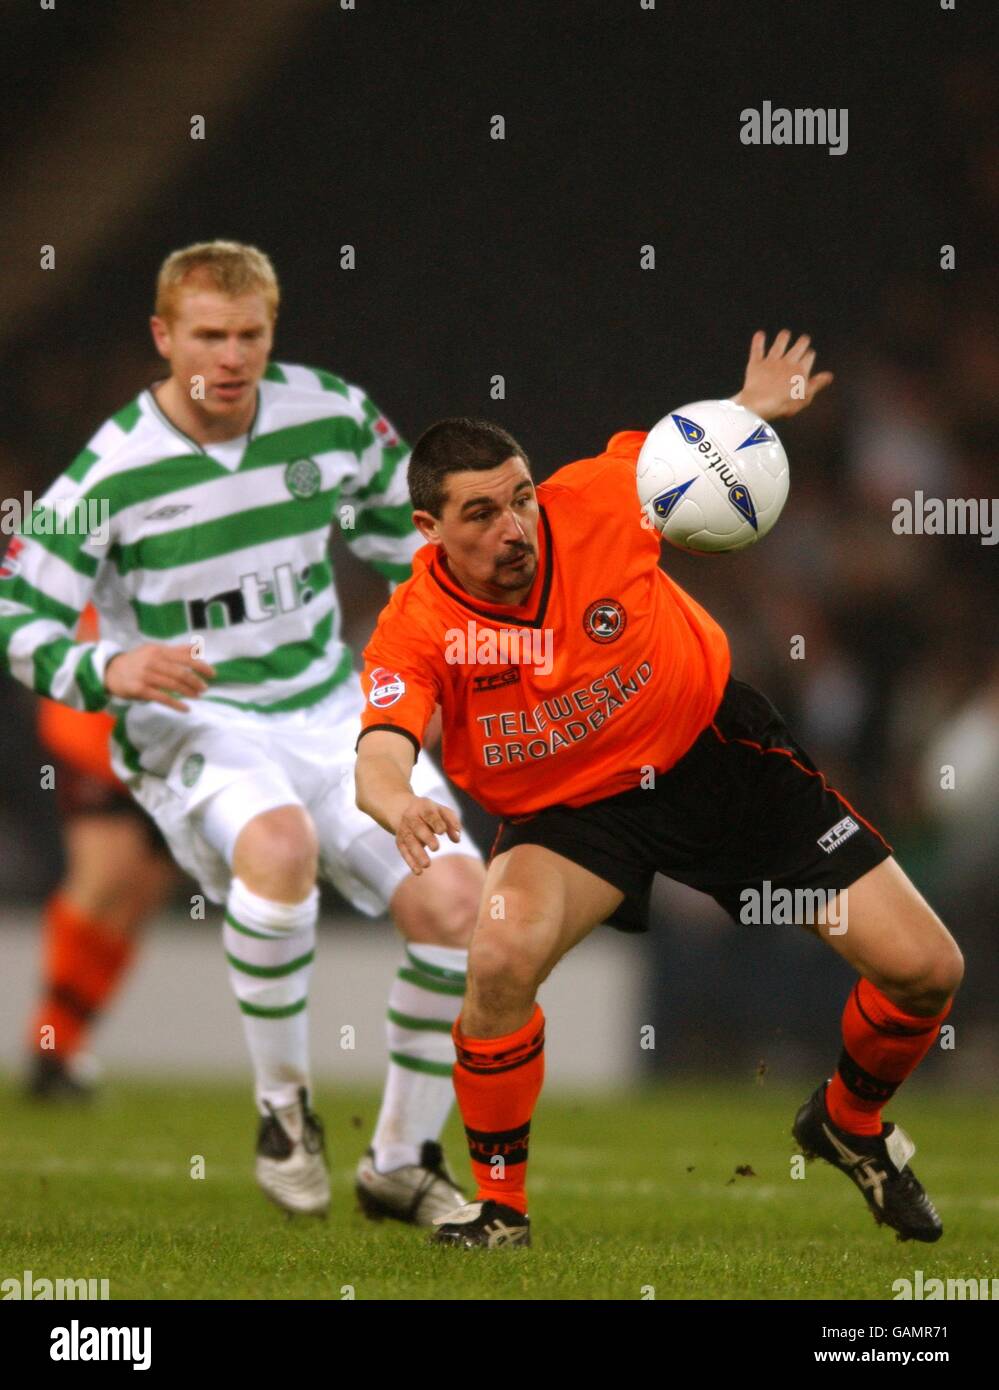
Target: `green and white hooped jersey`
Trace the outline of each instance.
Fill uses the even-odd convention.
[[[354,552],[393,582],[409,578],[411,557],[422,541],[412,526],[406,480],[407,446],[362,391],[325,371],[272,362],[260,385],[257,416],[246,438],[203,448],[172,426],[147,390],[102,425],[88,445],[33,509],[0,564],[0,660],[28,687],[79,709],[96,710],[110,702],[102,678],[110,656],[149,641],[179,643],[201,638],[204,658],[218,675],[202,699],[267,714],[301,709],[317,702],[350,676],[353,659],[341,640],[338,605],[329,555],[330,529],[338,524]],[[87,601],[93,601],[102,619],[99,642],[77,643],[73,634]]]

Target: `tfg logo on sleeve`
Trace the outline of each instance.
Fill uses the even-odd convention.
[[[859,831],[859,825],[851,816],[847,816],[838,822],[826,832],[818,838],[817,843],[827,854],[831,854],[848,838]]]

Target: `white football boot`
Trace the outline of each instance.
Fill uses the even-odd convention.
[[[355,1188],[361,1210],[371,1219],[378,1220],[387,1218],[424,1227],[432,1227],[435,1221],[465,1203],[465,1198],[447,1168],[441,1146],[433,1141],[425,1141],[421,1148],[419,1164],[407,1165],[382,1173],[375,1167],[373,1150],[369,1149],[357,1167]]]
[[[303,1086],[299,1091],[298,1100],[291,1105],[277,1110],[268,1105],[269,1114],[261,1117],[257,1144],[256,1179],[268,1198],[290,1213],[326,1215],[330,1201],[330,1187],[323,1129],[319,1118],[309,1109],[307,1091]]]

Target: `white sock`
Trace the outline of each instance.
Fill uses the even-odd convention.
[[[231,984],[243,1016],[244,1030],[253,1065],[257,1106],[265,1114],[265,1101],[277,1111],[294,1103],[300,1087],[309,1087],[307,991],[314,950],[319,897],[316,887],[300,904],[282,904],[257,896],[239,878],[233,877],[227,901],[223,934]]]
[[[468,951],[431,945],[407,944],[406,961],[398,973],[389,994],[387,1031],[389,1062],[382,1104],[373,1139],[375,1167],[382,1172],[419,1162],[420,1150],[425,1140],[438,1140],[454,1101],[452,1074],[455,1054],[450,1030],[460,1012],[464,994]]]

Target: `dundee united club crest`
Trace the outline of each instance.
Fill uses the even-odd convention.
[[[583,622],[585,633],[594,641],[600,643],[608,643],[617,639],[625,629],[627,616],[623,606],[615,600],[605,598],[592,603],[585,611]]]
[[[289,463],[285,471],[285,483],[290,493],[295,497],[301,499],[309,499],[318,492],[321,484],[321,473],[318,465],[311,458],[300,458]]]

